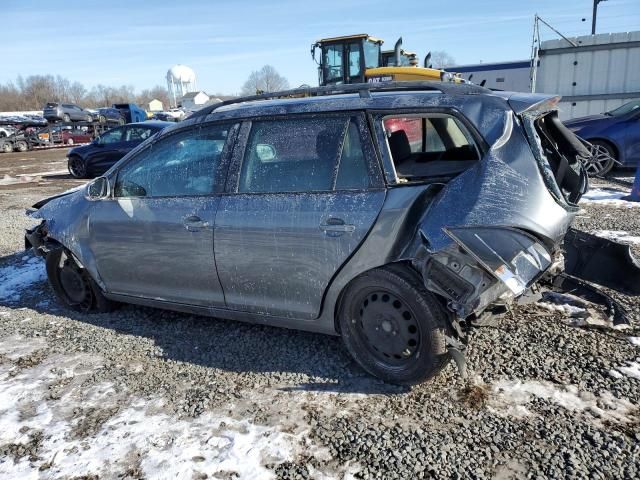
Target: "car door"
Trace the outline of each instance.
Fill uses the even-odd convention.
[[[620,137],[624,144],[624,158],[622,159],[626,165],[635,166],[640,160],[640,112],[636,110],[630,114],[628,119],[623,122],[623,126]]]
[[[87,169],[95,175],[103,174],[120,159],[125,155],[121,151],[123,146],[126,127],[119,127],[110,130],[101,135],[95,143],[93,151],[87,158]]]
[[[94,256],[98,273],[108,292],[130,296],[205,307],[224,306],[224,295],[217,276],[214,260],[213,227],[226,172],[228,145],[232,144],[235,128],[232,124],[195,126],[170,134],[149,145],[131,158],[114,173],[112,197],[97,203],[89,218],[90,243]]]
[[[233,167],[227,185],[228,195],[223,197],[216,218],[214,247],[219,277],[224,290],[227,307],[235,310],[313,320],[319,315],[323,296],[332,278],[366,236],[383,204],[385,193],[373,146],[362,114],[302,116],[255,121],[244,123],[238,142],[246,147],[234,150]]]

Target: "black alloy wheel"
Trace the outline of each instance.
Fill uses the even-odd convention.
[[[85,161],[80,157],[76,155],[72,155],[74,156],[69,157],[68,164],[68,169],[70,173],[74,178],[83,179],[87,177],[87,170]]]
[[[418,274],[405,266],[392,266],[369,271],[352,281],[342,299],[339,311],[340,332],[347,348],[355,359],[367,372],[390,383],[409,385],[419,383],[437,374],[446,364],[449,359],[445,338],[451,331],[449,314],[434,295],[425,289]]]

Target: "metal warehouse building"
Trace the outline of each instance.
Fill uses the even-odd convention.
[[[460,72],[467,80],[472,74],[471,81],[478,84],[485,80],[485,87],[513,91],[531,91],[533,83],[535,92],[562,95],[562,100],[560,104],[561,118],[566,119],[609,111],[633,99],[640,98],[640,31],[632,32],[589,35],[567,39],[549,40],[542,43],[538,52],[538,59],[535,70],[530,69],[532,62],[527,60],[487,64],[468,65],[452,67],[451,71]]]

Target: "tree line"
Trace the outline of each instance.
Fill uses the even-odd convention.
[[[96,108],[110,106],[114,103],[135,103],[145,108],[153,98],[160,100],[165,108],[169,108],[169,96],[166,88],[159,85],[136,93],[134,86],[124,85],[116,87],[99,84],[89,89],[79,82],[70,80],[59,75],[31,75],[26,77],[18,76],[15,82],[11,81],[0,85],[0,111],[19,111],[40,110],[48,102],[74,103],[84,108]]]

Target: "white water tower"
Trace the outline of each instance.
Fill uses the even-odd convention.
[[[188,66],[177,64],[170,68],[167,73],[167,86],[171,102],[173,107],[176,107],[184,95],[189,92],[197,91],[196,79],[195,72]]]

